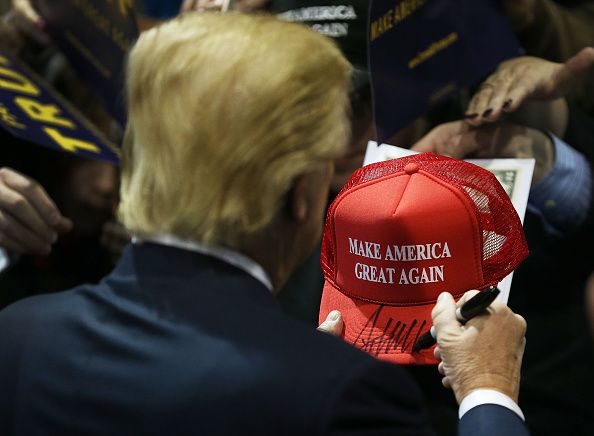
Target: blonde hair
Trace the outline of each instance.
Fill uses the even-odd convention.
[[[165,233],[210,244],[235,245],[239,237],[255,233],[269,225],[278,213],[284,198],[296,177],[335,157],[346,142],[349,130],[347,115],[347,92],[351,68],[338,49],[330,40],[299,24],[287,23],[266,15],[216,14],[201,13],[184,15],[142,34],[130,54],[127,73],[128,125],[123,148],[120,218],[132,233],[149,235]]]

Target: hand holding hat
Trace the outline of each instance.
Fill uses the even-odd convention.
[[[465,293],[457,304],[448,292],[441,293],[432,312],[432,316],[439,344],[434,350],[434,356],[439,361],[438,370],[443,377],[442,382],[445,387],[453,389],[458,403],[474,390],[481,389],[491,389],[501,392],[517,403],[519,391],[520,371],[525,344],[526,321],[519,315],[514,314],[507,306],[497,301],[491,304],[487,312],[462,324],[456,314],[456,310],[480,291],[473,290]],[[325,320],[319,325],[318,330],[334,336],[341,336],[344,327],[340,312],[335,310],[330,312]]]

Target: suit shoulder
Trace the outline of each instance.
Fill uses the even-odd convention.
[[[84,311],[85,303],[84,291],[87,287],[81,286],[70,290],[34,296],[23,299],[12,304],[0,311],[0,328],[3,332],[10,331],[10,335],[0,333],[0,344],[8,338],[17,341],[32,333],[45,335],[52,329],[53,321],[59,319],[67,319],[71,316]]]

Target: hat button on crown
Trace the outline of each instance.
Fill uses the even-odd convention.
[[[419,170],[419,167],[417,163],[409,163],[404,167],[404,171],[408,174],[411,175],[415,173]]]

